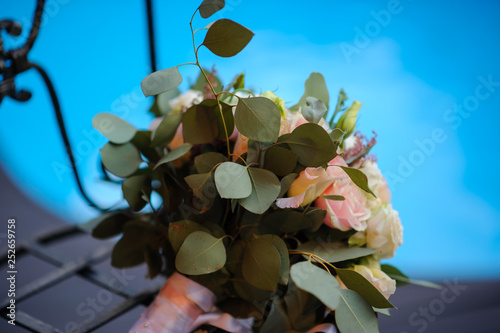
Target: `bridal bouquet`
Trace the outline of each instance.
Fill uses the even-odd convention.
[[[288,107],[280,97],[269,91],[258,94],[246,88],[244,74],[238,75],[225,87],[214,72],[201,67],[197,52],[202,45],[220,57],[236,56],[254,36],[250,30],[229,19],[220,19],[199,30],[193,30],[193,16],[190,25],[193,38],[195,62],[186,64],[198,67],[201,75],[190,89],[180,94],[177,88],[183,80],[178,66],[151,73],[141,83],[144,95],[156,95],[151,111],[156,117],[148,130],[138,130],[123,120],[109,113],[97,114],[92,125],[110,140],[100,151],[105,169],[120,178],[124,197],[130,208],[105,213],[91,233],[99,239],[121,235],[112,252],[112,265],[122,268],[147,262],[149,278],[161,274],[168,276],[166,285],[131,332],[189,332],[204,322],[232,332],[363,332],[378,332],[377,313],[388,315],[388,309],[393,307],[389,299],[398,285],[408,279],[394,267],[380,264],[380,260],[393,257],[402,240],[402,228],[398,214],[392,207],[387,183],[370,151],[376,143],[375,137],[368,139],[356,130],[356,119],[362,103],[355,101],[346,105],[348,98],[342,90],[336,100],[332,101],[323,76],[313,72],[306,81],[304,94],[295,105]],[[224,7],[224,0],[205,0],[196,11],[205,19]],[[203,42],[197,45],[195,35],[200,30],[206,30]]]

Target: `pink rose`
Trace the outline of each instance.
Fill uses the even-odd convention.
[[[367,226],[366,220],[370,217],[370,211],[366,206],[366,197],[362,190],[354,184],[347,174],[340,167],[330,166],[328,172],[334,181],[321,195],[341,195],[346,199],[342,201],[329,200],[319,197],[315,203],[316,207],[326,210],[327,212],[324,222],[327,226],[344,231],[352,229],[359,231],[365,230]],[[330,162],[330,165],[336,165],[347,166],[342,157],[338,156]]]

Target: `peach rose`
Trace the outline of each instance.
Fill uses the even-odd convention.
[[[309,167],[300,173],[299,177],[292,183],[288,192],[288,198],[281,198],[276,201],[277,206],[281,208],[295,208],[307,205],[320,196],[333,181],[333,179],[324,168],[319,167],[315,168]]]
[[[319,197],[315,203],[316,207],[326,210],[327,214],[325,218],[324,223],[330,227],[344,231],[352,229],[358,231],[362,231],[366,229],[366,221],[370,216],[370,211],[366,206],[366,197],[363,191],[355,185],[346,173],[340,167],[330,166],[327,171],[334,181],[321,195],[341,195],[346,199],[342,201],[329,200]],[[330,163],[330,165],[335,165],[348,166],[341,156],[336,156]]]

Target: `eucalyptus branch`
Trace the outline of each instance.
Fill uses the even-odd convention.
[[[190,27],[192,35],[194,52],[196,61],[196,63],[208,84],[213,94],[216,98],[217,104],[222,121],[224,129],[226,141],[228,157],[231,156],[227,126],[223,115],[222,108],[218,95],[215,90],[211,82],[203,69],[200,64],[198,56],[198,51],[201,45],[196,48],[195,37],[195,32],[193,28],[193,22],[195,15],[198,10],[198,8],[194,13],[191,19],[190,23]]]

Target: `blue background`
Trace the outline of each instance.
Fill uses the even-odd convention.
[[[245,50],[233,58],[218,58],[205,49],[200,50],[200,59],[207,68],[215,65],[223,82],[229,82],[235,74],[246,71],[246,83],[257,91],[273,90],[291,106],[302,96],[304,81],[313,70],[325,75],[332,101],[343,87],[349,97],[363,102],[358,127],[368,136],[374,129],[378,134],[378,142],[374,152],[393,192],[393,206],[399,211],[403,222],[405,242],[390,262],[415,278],[442,279],[452,277],[467,279],[500,278],[500,249],[498,153],[493,149],[497,143],[500,101],[500,38],[499,1],[402,1],[393,8],[392,1],[310,1],[267,1],[227,0],[225,9],[208,20],[195,19],[195,27],[204,27],[211,19],[230,18],[251,29],[256,35]],[[91,126],[92,116],[103,111],[113,112],[138,127],[147,127],[152,118],[146,111],[151,102],[140,92],[140,81],[150,72],[144,1],[100,1],[48,0],[40,34],[29,58],[44,66],[55,83],[72,143],[78,157],[78,166],[91,197],[106,207],[121,199],[120,188],[100,181],[98,171],[98,151],[106,141]],[[34,92],[32,99],[26,104],[7,99],[0,105],[0,157],[2,166],[29,197],[72,223],[81,223],[97,214],[78,196],[56,124],[48,94],[39,76],[31,71],[17,77],[17,86]],[[159,69],[194,60],[188,22],[199,1],[154,1]],[[3,35],[7,49],[22,44],[30,26],[35,1],[0,1],[0,18],[15,18],[23,24],[25,34],[17,39]],[[181,70],[185,80],[181,87],[184,91],[197,75],[196,69],[185,65]],[[485,87],[484,80],[494,82]]]

